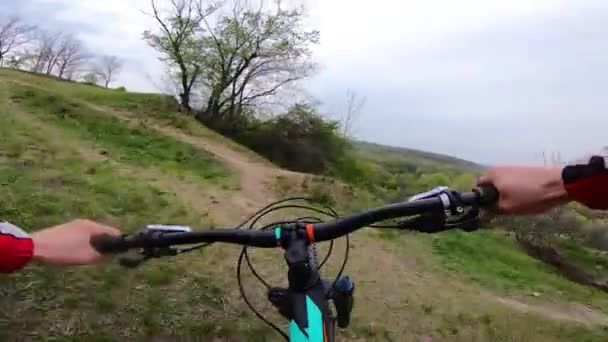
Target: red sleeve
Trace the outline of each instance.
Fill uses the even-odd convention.
[[[32,259],[33,253],[33,241],[29,236],[18,228],[7,223],[0,222],[0,273],[9,273],[22,268]]]
[[[562,172],[562,176],[566,190],[570,198],[592,209],[608,209],[608,170],[606,167],[606,158],[598,156],[594,156],[590,160],[588,164],[567,165]]]

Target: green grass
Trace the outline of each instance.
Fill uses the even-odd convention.
[[[65,96],[35,88],[21,85],[16,85],[11,88],[11,99],[19,105],[25,111],[34,113],[46,122],[50,122],[62,128],[64,133],[69,133],[80,139],[94,142],[99,148],[116,160],[138,167],[154,167],[175,173],[188,173],[205,181],[211,181],[220,182],[226,179],[228,171],[224,168],[209,155],[189,145],[158,133],[152,129],[142,126],[130,127],[123,120],[94,110],[77,101]]]
[[[119,108],[134,111],[158,112],[167,111],[173,111],[177,109],[177,103],[171,96],[151,93],[141,93],[127,92],[115,89],[108,89],[101,87],[63,80],[53,76],[35,74],[18,70],[4,69],[0,69],[0,76],[4,79],[11,80],[41,88],[55,90],[68,97],[75,98],[92,103],[109,105],[115,108]]]
[[[178,111],[177,101],[172,96],[161,94],[128,92],[62,80],[52,76],[39,75],[17,70],[5,69],[0,68],[0,77],[5,79],[35,87],[50,90],[67,98],[81,103],[85,102],[115,110],[123,110],[142,118],[153,118],[164,124],[173,126],[191,135],[210,138],[220,142],[242,153],[259,162],[272,165],[269,161],[239,144],[203,126],[190,115]]]
[[[432,248],[432,252],[447,270],[462,274],[468,279],[484,287],[503,293],[526,295],[537,293],[548,299],[558,299],[576,301],[584,303],[600,310],[607,311],[608,295],[596,289],[576,284],[562,277],[548,266],[524,253],[516,244],[514,237],[506,235],[502,232],[484,230],[471,233],[459,231],[452,231],[430,236],[420,236],[421,240]]]
[[[465,160],[449,156],[400,147],[389,146],[359,141],[355,141],[354,144],[358,152],[363,158],[368,159],[385,164],[399,164],[406,165],[413,169],[436,171],[448,168],[467,172],[478,171],[483,168],[481,165]]]
[[[221,280],[211,277],[200,277],[193,267],[203,254],[195,254],[175,260],[157,260],[136,270],[128,271],[112,263],[103,266],[59,269],[31,265],[24,271],[0,278],[0,340],[19,340],[23,339],[44,340],[48,338],[64,340],[142,340],[151,335],[173,335],[191,339],[203,338],[203,333],[213,336],[243,336],[249,333],[221,313],[224,293]],[[208,225],[204,218],[175,201],[173,196],[148,184],[135,173],[131,175],[118,175],[110,162],[82,160],[78,151],[79,145],[72,140],[56,141],[53,137],[17,118],[18,113],[7,108],[6,101],[1,101],[0,107],[0,216],[29,230],[35,230],[79,217],[86,217],[117,226],[127,233],[152,222],[176,222],[198,226]],[[131,162],[128,158],[131,152],[109,142],[101,132],[99,139],[114,157],[123,156],[120,162]],[[52,120],[48,120],[70,132],[73,128],[77,136],[90,137],[86,120],[82,119],[87,129],[74,128],[76,123],[66,124]],[[163,154],[143,155],[143,160],[158,159],[157,167],[163,167]],[[255,322],[250,325],[257,328],[256,335],[262,339],[272,332],[261,330]],[[101,119],[99,124],[109,128]],[[0,97],[5,94],[0,86]],[[185,164],[193,167],[197,164]]]
[[[3,194],[0,198],[0,216],[28,227],[40,227],[59,223],[70,217],[86,217],[97,219],[120,216],[123,221],[131,226],[160,219],[170,214],[188,217],[186,209],[169,206],[169,200],[163,193],[152,187],[135,183],[126,178],[118,177],[107,162],[83,162],[76,152],[65,146],[60,149],[52,144],[44,134],[6,114],[5,110],[0,110],[0,157],[0,184]]]
[[[556,242],[556,246],[559,252],[563,254],[567,259],[583,269],[587,272],[592,274],[597,277],[602,278],[606,278],[608,271],[608,256],[605,252],[582,246],[581,244],[569,239],[561,239]]]
[[[149,183],[142,174],[149,171],[175,176],[176,183],[183,177],[198,179],[197,187],[223,188],[230,176],[213,158],[189,145],[160,134],[133,120],[124,120],[105,113],[104,108],[129,111],[129,115],[144,119],[149,117],[195,136],[204,136],[229,145],[229,140],[218,138],[192,119],[164,106],[161,95],[128,93],[0,69],[0,217],[33,230],[81,217],[91,218],[130,231],[150,222],[171,222],[203,227],[210,224],[198,205],[179,202],[174,194]],[[479,287],[488,288],[499,295],[541,293],[539,300],[555,301],[572,300],[604,308],[608,302],[606,294],[574,284],[553,273],[549,268],[522,253],[510,238],[495,232],[460,233],[452,232],[433,236],[382,231],[397,259],[387,258],[393,265],[407,262],[416,270],[404,275],[382,277],[392,265],[366,248],[377,240],[356,240],[352,252],[371,260],[370,265],[350,264],[347,270],[374,300],[370,301],[363,290],[358,293],[352,328],[341,332],[341,339],[392,341],[413,340],[427,335],[438,341],[606,341],[606,334],[601,327],[590,328],[520,313],[496,303],[474,302]],[[124,270],[113,264],[73,269],[58,269],[32,265],[22,272],[0,278],[0,340],[122,341],[145,340],[152,336],[167,336],[182,340],[211,340],[215,338],[254,341],[277,340],[277,335],[249,313],[237,295],[231,256],[239,256],[226,246],[214,246],[209,249],[172,259],[154,260],[135,270]],[[335,203],[350,212],[380,205],[379,199],[364,190],[351,203]],[[582,264],[605,267],[590,251],[566,247]],[[321,183],[309,186],[319,203],[339,202],[320,187]],[[82,158],[82,149],[106,152],[102,158]],[[450,286],[450,280],[472,280],[465,289]],[[435,182],[440,175],[432,175],[424,181]],[[386,324],[391,318],[399,324]],[[371,317],[368,311],[381,313]]]

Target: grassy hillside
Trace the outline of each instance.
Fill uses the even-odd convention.
[[[83,216],[133,231],[147,223],[166,222],[188,224],[197,227],[229,226],[273,199],[286,194],[317,192],[318,198],[329,196],[340,208],[364,207],[380,201],[362,193],[339,193],[336,181],[309,182],[309,176],[277,169],[269,162],[199,125],[175,110],[173,101],[165,96],[108,90],[0,68],[0,217],[33,230]],[[488,230],[469,234],[454,232],[430,236],[419,234],[365,230],[353,235],[348,272],[358,286],[352,327],[340,332],[339,340],[434,341],[605,341],[608,337],[608,295],[565,280],[518,250],[510,236]],[[0,278],[0,340],[123,341],[152,340],[279,340],[278,335],[254,317],[240,298],[235,277],[235,264],[240,250],[234,246],[214,245],[200,252],[171,259],[154,260],[135,270],[124,270],[113,264],[73,269],[61,269],[32,265],[22,272]],[[255,250],[250,254],[261,275],[275,285],[285,283],[283,259],[279,250]],[[243,283],[261,312],[282,323],[265,300],[264,287],[256,283],[248,272]],[[340,266],[344,243],[339,241],[328,264],[328,277]],[[435,158],[416,157],[416,165],[443,163]],[[423,182],[438,181],[427,175]]]
[[[408,166],[413,170],[422,170],[435,171],[439,169],[446,168],[467,172],[472,172],[482,170],[483,166],[473,162],[445,155],[401,147],[390,146],[360,141],[356,141],[354,144],[356,148],[364,158],[383,163],[396,163],[400,162]]]
[[[357,159],[356,166],[363,170],[364,175],[357,180],[357,185],[368,190],[383,201],[399,201],[414,194],[422,192],[438,186],[446,186],[463,191],[469,191],[474,184],[476,175],[480,174],[483,170],[482,166],[472,162],[448,156],[411,149],[376,144],[367,142],[353,141],[354,154]]]

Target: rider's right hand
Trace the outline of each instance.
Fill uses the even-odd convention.
[[[509,214],[535,214],[544,212],[558,205],[568,202],[568,195],[562,180],[562,168],[556,167],[532,167],[504,166],[490,169],[485,176],[481,177],[478,184],[493,184],[499,192],[498,210],[502,213]]]

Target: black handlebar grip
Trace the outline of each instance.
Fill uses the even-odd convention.
[[[122,236],[114,236],[106,234],[99,235],[93,236],[90,239],[90,245],[101,254],[116,253],[126,252],[128,250],[128,246],[126,246],[125,241]]]
[[[491,206],[497,203],[499,198],[499,193],[495,186],[491,184],[481,184],[478,189],[479,193],[479,204],[483,206]]]

